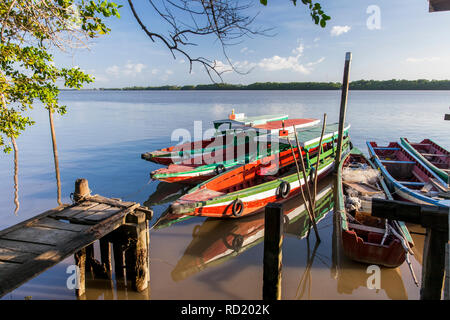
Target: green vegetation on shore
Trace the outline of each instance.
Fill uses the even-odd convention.
[[[190,85],[180,86],[170,85],[154,87],[150,86],[146,87],[139,86],[111,89],[102,88],[99,90],[339,90],[342,85],[338,82],[291,82],[287,83],[271,82],[262,83],[259,82],[247,85],[219,83],[211,84]],[[450,90],[450,80],[427,80],[423,79],[415,80],[394,80],[361,80],[350,82],[350,90]]]

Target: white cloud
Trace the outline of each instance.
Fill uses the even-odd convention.
[[[331,30],[331,35],[334,36],[339,36],[350,31],[351,27],[349,26],[333,26],[333,28]]]
[[[301,73],[305,74],[309,74],[312,70],[312,66],[316,65],[322,62],[326,58],[321,58],[314,62],[310,62],[305,64],[300,61],[304,51],[304,45],[301,43],[299,43],[298,47],[292,50],[293,56],[283,57],[276,55],[272,57],[263,59],[254,65],[263,69],[269,71],[290,70]]]
[[[159,70],[157,69],[152,69],[151,72],[152,75],[155,75],[159,73]]]
[[[416,58],[410,57],[406,59],[406,62],[412,63],[429,62],[433,62],[441,60],[441,58],[437,57],[432,57]]]
[[[141,63],[136,63],[136,64],[129,62],[127,62],[124,66],[120,67],[116,65],[111,66],[107,68],[106,69],[106,73],[117,77],[122,76],[134,76],[139,73],[141,73],[147,66]]]
[[[317,42],[321,39],[319,37],[315,37],[317,38],[314,38],[313,42]]]
[[[173,71],[171,70],[167,70],[164,72],[168,75],[172,75],[173,73]]]

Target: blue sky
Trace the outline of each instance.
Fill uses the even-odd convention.
[[[273,28],[271,37],[260,36],[252,38],[243,38],[241,43],[228,47],[228,55],[241,71],[252,70],[247,75],[241,75],[231,72],[223,74],[223,80],[228,83],[235,83],[309,81],[341,81],[345,52],[350,50],[353,55],[351,80],[366,79],[450,79],[450,12],[428,13],[428,0],[326,0],[320,1],[326,13],[332,18],[324,29],[313,24],[306,8],[300,4],[293,6],[290,0],[269,0],[266,8],[256,0],[252,12],[259,12],[254,26]],[[189,66],[181,55],[174,60],[167,48],[160,42],[152,42],[142,31],[133,17],[125,0],[117,0],[121,5],[121,19],[108,19],[107,23],[112,30],[110,34],[94,40],[89,50],[80,49],[71,54],[55,53],[55,61],[66,66],[77,66],[95,76],[96,82],[88,87],[156,86],[170,84],[176,85],[210,83],[208,76],[199,65],[194,65],[193,72],[189,74]],[[202,39],[192,50],[193,55],[198,54],[223,63],[227,67],[220,46],[209,39]],[[164,26],[151,11],[150,5],[145,0],[135,0],[136,6],[143,19],[152,30],[164,30]],[[367,21],[372,22],[375,11],[367,9],[379,9],[379,28],[369,30]]]

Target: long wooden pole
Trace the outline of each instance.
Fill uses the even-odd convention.
[[[319,168],[320,158],[322,148],[322,144],[324,133],[326,129],[326,125],[327,115],[325,112],[324,116],[322,130],[320,139],[319,144],[319,149],[317,158],[316,167],[314,178],[314,196],[313,201],[314,199],[313,208],[315,210],[316,199],[317,191],[318,172]]]
[[[301,156],[300,159],[301,166],[302,170],[305,180],[305,184],[307,193],[310,203],[311,211],[311,213],[314,217],[314,211],[313,204],[312,193],[309,187],[309,175],[306,174],[306,170],[305,165],[303,160],[303,156]],[[299,142],[299,141],[295,125],[294,127],[294,133],[296,141],[297,146],[299,151],[299,154],[302,155],[302,148]],[[315,220],[313,223],[315,224]],[[304,152],[307,153],[307,151]]]
[[[337,151],[335,163],[335,172],[337,173],[339,165],[341,160],[342,154],[342,150],[344,131],[346,115],[347,103],[348,92],[349,84],[349,74],[352,56],[351,52],[347,52],[346,54],[344,71],[342,87],[341,102],[340,108],[339,125],[339,133],[337,147]]]
[[[49,108],[49,119],[51,132],[53,151],[54,159],[55,171],[57,183],[57,202],[60,206],[62,204],[61,199],[61,184],[59,166],[58,152],[57,149],[55,132],[54,125],[53,117],[53,113],[51,108]]]
[[[303,188],[300,181],[301,179],[300,175],[300,171],[296,157],[291,143],[289,137],[287,137],[288,142],[290,145],[293,155],[296,167],[298,180],[299,182],[299,187],[301,191],[302,196],[311,222],[312,222],[316,237],[317,241],[321,242],[319,234],[315,221],[314,213],[310,193],[308,202],[304,194]],[[299,157],[301,160],[303,174],[304,180],[304,186],[306,186],[308,194],[309,192],[308,182],[303,160],[302,151],[300,144],[298,143],[298,139],[295,126],[294,125],[294,130],[296,138],[297,146],[299,153]]]

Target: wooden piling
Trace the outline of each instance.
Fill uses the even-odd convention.
[[[75,202],[78,202],[85,197],[90,196],[90,191],[89,187],[88,180],[81,178],[82,179],[77,179],[75,183],[75,191],[73,195],[73,198]]]
[[[346,54],[343,79],[342,87],[341,100],[339,120],[339,129],[338,134],[337,150],[334,170],[335,168],[335,172],[338,172],[339,165],[342,155],[342,150],[344,131],[346,115],[347,106],[347,102],[349,83],[349,75],[352,56],[351,52],[347,52]]]
[[[115,240],[113,243],[114,264],[115,277],[117,282],[125,280],[124,279],[124,270],[125,264],[123,247],[122,242],[121,244],[119,240]]]
[[[283,208],[281,204],[277,203],[269,203],[265,209],[265,220],[264,243],[263,275],[263,300],[281,300],[281,284],[282,258],[283,224]]]
[[[101,263],[109,278],[111,277],[112,270],[111,255],[111,245],[108,238],[104,237],[99,240],[100,248],[101,259]]]
[[[86,249],[84,248],[74,254],[75,264],[77,266],[77,270],[78,274],[77,281],[78,281],[76,290],[75,290],[77,298],[78,297],[80,297],[85,294],[86,290],[85,281],[86,259]]]
[[[130,280],[132,289],[141,292],[147,289],[149,280],[148,257],[148,245],[147,241],[148,225],[144,214],[136,216],[129,216],[127,220],[127,225],[123,226],[128,230],[129,241],[130,245],[127,249],[125,253],[127,283]]]
[[[420,293],[421,300],[440,300],[442,295],[443,283],[445,267],[445,248],[448,236],[446,232],[429,228],[428,227],[424,245],[422,271],[422,285]]]

